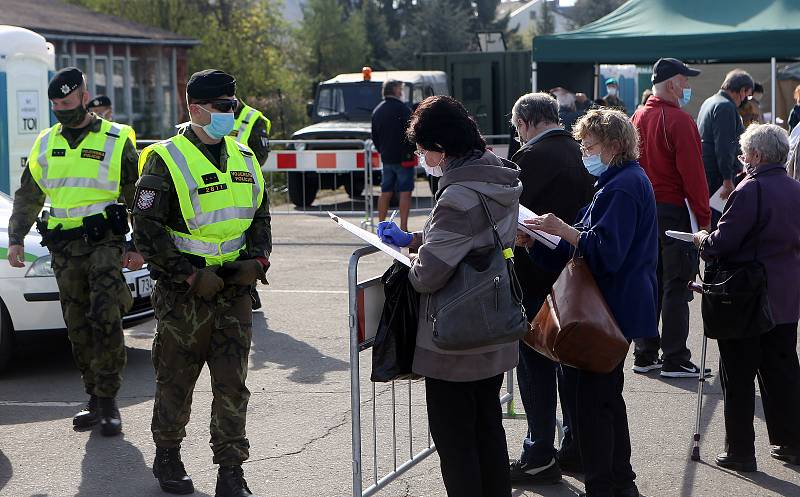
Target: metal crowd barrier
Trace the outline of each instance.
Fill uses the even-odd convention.
[[[408,458],[404,460],[398,459],[398,445],[397,394],[396,382],[392,382],[390,387],[391,399],[391,453],[386,459],[391,469],[383,475],[379,470],[376,384],[371,382],[372,438],[372,464],[369,485],[364,489],[364,467],[362,449],[362,437],[360,353],[372,347],[379,322],[384,300],[383,286],[379,277],[358,282],[358,264],[361,259],[379,251],[376,247],[368,246],[355,250],[350,257],[348,272],[349,318],[350,340],[349,344],[351,383],[352,443],[353,497],[365,497],[374,495],[404,473],[421,462],[437,450],[427,429],[427,440],[415,453],[414,440],[412,389],[414,380],[402,380],[408,387],[408,403],[402,406],[408,417]],[[516,417],[514,410],[514,388],[513,370],[506,373],[506,391],[500,398],[501,403],[507,405],[506,416]],[[426,413],[419,417],[426,420]]]

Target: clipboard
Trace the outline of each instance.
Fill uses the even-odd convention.
[[[407,266],[411,268],[411,261],[409,257],[401,252],[399,247],[382,242],[378,236],[351,223],[342,219],[329,211],[328,214],[332,220],[342,228],[349,232],[358,238],[377,248],[383,252]]]

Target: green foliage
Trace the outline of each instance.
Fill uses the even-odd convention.
[[[283,131],[290,133],[303,122],[305,116],[303,92],[309,86],[305,71],[291,55],[299,51],[290,26],[283,20],[280,3],[273,0],[67,0],[73,3],[149,26],[164,29],[199,40],[201,44],[189,51],[189,73],[206,68],[217,68],[233,74],[237,80],[237,96],[264,111],[273,122],[273,136],[278,137],[284,135]]]
[[[391,51],[394,53],[398,68],[407,69],[415,68],[416,60],[416,55],[423,52],[441,52],[462,51],[469,50],[475,39],[475,33],[468,28],[474,19],[472,9],[457,0],[426,0],[418,3],[417,7],[411,12],[410,20],[406,25],[406,33],[404,37],[398,40],[394,40],[390,43]]]
[[[298,38],[307,75],[317,82],[339,73],[360,71],[361,67],[368,64],[372,51],[368,43],[364,15],[361,9],[352,11],[349,16],[337,0],[309,0],[303,7],[304,18],[298,34]]]
[[[577,0],[573,10],[572,18],[575,28],[577,28],[594,21],[608,14],[623,4],[627,0]]]
[[[555,23],[550,2],[544,1],[542,4],[541,14],[536,23],[536,34],[541,35],[550,34],[554,32],[555,28]]]

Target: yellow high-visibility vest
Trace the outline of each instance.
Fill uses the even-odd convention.
[[[231,134],[235,138],[237,142],[247,145],[254,126],[258,119],[263,119],[266,124],[266,131],[269,136],[271,129],[271,121],[258,110],[249,106],[245,103],[234,123],[234,129]]]
[[[264,194],[264,178],[253,153],[247,146],[236,142],[232,137],[223,137],[228,156],[224,174],[208,160],[202,152],[183,135],[179,134],[167,140],[153,144],[145,149],[140,156],[140,171],[150,153],[156,153],[163,159],[169,170],[179,202],[182,215],[190,234],[168,230],[178,250],[204,258],[207,265],[218,265],[238,258],[240,250],[246,246],[245,232],[250,226],[256,211],[262,202]]]
[[[48,228],[52,229],[59,224],[64,230],[81,227],[83,218],[103,212],[107,206],[116,203],[120,195],[121,166],[124,147],[133,130],[128,126],[101,119],[100,131],[89,132],[76,148],[72,149],[61,133],[62,125],[58,124],[42,131],[36,139],[28,159],[28,166],[33,178],[50,200],[51,206]]]

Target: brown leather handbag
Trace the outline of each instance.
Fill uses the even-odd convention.
[[[583,257],[573,257],[564,268],[540,310],[530,324],[530,330],[522,340],[529,346],[550,359],[579,369],[600,373],[610,373],[625,359],[630,344],[621,331],[598,287],[589,267]]]

